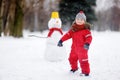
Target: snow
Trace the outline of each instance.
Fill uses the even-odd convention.
[[[119,47],[120,43],[120,38],[119,36],[120,32],[108,32],[110,31],[104,32],[98,32],[92,31],[93,39],[92,43],[89,50],[89,59],[91,70],[91,72],[90,77],[83,77],[79,76],[80,70],[78,71],[74,74],[69,72],[70,68],[70,66],[68,60],[68,56],[70,51],[71,45],[71,40],[69,40],[65,42],[64,43],[65,49],[66,47],[67,56],[64,60],[57,62],[51,62],[44,59],[44,55],[46,48],[46,43],[47,39],[46,38],[28,37],[28,35],[33,34],[40,36],[45,36],[47,35],[47,31],[46,31],[42,33],[37,32],[35,33],[24,32],[24,38],[20,38],[18,39],[11,37],[0,37],[0,80],[120,80],[120,74],[119,76],[120,68],[120,60],[119,55],[120,57],[120,51]]]

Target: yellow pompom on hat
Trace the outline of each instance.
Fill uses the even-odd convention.
[[[52,18],[59,18],[59,13],[57,12],[52,12],[51,17]]]

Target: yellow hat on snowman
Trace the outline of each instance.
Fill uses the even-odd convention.
[[[59,13],[57,12],[52,12],[51,17],[52,18],[59,18]]]

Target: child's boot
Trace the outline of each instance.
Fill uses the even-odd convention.
[[[70,72],[74,72],[73,73],[77,71],[79,69],[71,69]]]

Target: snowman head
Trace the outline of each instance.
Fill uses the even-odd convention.
[[[61,28],[62,23],[60,18],[59,17],[59,13],[57,12],[52,12],[51,17],[51,18],[48,23],[49,30],[51,28]]]

